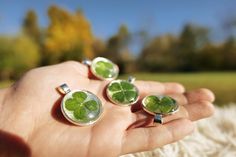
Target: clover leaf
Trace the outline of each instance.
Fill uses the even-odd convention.
[[[94,100],[93,99],[89,99],[87,94],[84,92],[80,91],[72,94],[72,98],[67,99],[65,102],[65,108],[73,113],[74,118],[78,120],[87,121],[91,120],[91,119],[88,115],[90,114],[88,113],[97,114],[93,112],[98,112],[99,108],[99,104]]]
[[[134,85],[131,83],[127,81],[123,80],[118,80],[109,84],[108,88],[108,92],[107,94],[111,97],[114,102],[121,104],[128,104],[132,103],[136,101],[138,97],[138,92]]]
[[[146,108],[147,109],[152,112],[156,113],[160,113],[167,114],[177,109],[177,105],[175,100],[168,96],[158,96],[152,95],[147,97],[146,97],[144,101],[144,104]]]
[[[114,77],[115,73],[114,75],[114,67],[113,63],[105,61],[98,61],[97,63],[96,61],[95,69],[96,73],[100,76],[104,77],[105,78],[109,78]]]

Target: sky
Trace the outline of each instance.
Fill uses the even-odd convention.
[[[210,27],[213,33],[212,34],[213,38],[217,40],[222,38],[222,23],[226,17],[236,15],[236,0],[159,0],[104,0],[50,0],[34,0],[0,0],[0,34],[14,34],[20,31],[21,24],[25,14],[30,9],[34,9],[38,15],[40,26],[46,27],[48,23],[47,14],[47,10],[50,5],[55,4],[72,12],[78,9],[82,9],[85,15],[92,25],[92,30],[95,35],[101,38],[106,39],[117,32],[117,30],[121,24],[126,24],[131,32],[135,32],[144,29],[149,31],[153,35],[169,33],[178,34],[186,23],[193,23],[204,26]]]

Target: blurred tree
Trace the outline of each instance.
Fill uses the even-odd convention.
[[[222,48],[223,64],[224,69],[231,70],[236,70],[236,42],[235,38],[231,36],[231,37],[228,38],[224,44]]]
[[[192,71],[197,69],[198,63],[195,62],[195,59],[198,51],[200,51],[205,45],[209,43],[208,32],[209,32],[207,28],[193,25],[187,24],[183,29],[180,35],[177,48],[176,51],[176,61],[178,64],[176,68],[179,70],[184,71]]]
[[[140,65],[139,69],[145,71],[169,71],[174,70],[176,66],[176,62],[174,57],[175,49],[177,41],[176,37],[170,34],[169,34],[161,36],[157,37],[156,37],[143,49],[139,57],[137,65]]]
[[[219,70],[223,70],[223,59],[224,61],[222,50],[222,45],[220,44],[216,44],[210,43],[206,45],[196,54],[196,58],[194,58],[194,61],[196,66],[196,70],[205,71]]]
[[[106,57],[110,59],[118,64],[120,69],[120,72],[123,73],[125,72],[125,67],[126,67],[128,62],[130,62],[131,57],[125,58],[124,57],[124,53],[129,53],[125,55],[127,56],[131,56],[128,46],[129,44],[131,34],[130,34],[127,26],[125,25],[121,25],[119,28],[118,32],[110,38],[108,39],[105,52],[104,55],[104,57]]]
[[[41,39],[40,28],[39,28],[37,15],[34,10],[29,10],[26,14],[26,15],[23,21],[23,32],[31,38],[37,43],[41,43]]]
[[[73,14],[70,13],[65,10],[60,8],[56,6],[51,6],[48,11],[48,15],[50,20],[49,28],[48,26],[44,44],[44,48],[45,56],[44,62],[49,63],[55,63],[69,59],[80,60],[83,58],[93,58],[94,54],[92,50],[93,42],[93,37],[89,22],[88,22],[81,11],[78,11]]]
[[[117,33],[108,39],[106,52],[105,53],[104,55],[114,61],[116,61],[120,60],[120,53],[125,49],[126,49],[128,44],[130,35],[128,30],[127,26],[123,25],[121,25]]]
[[[38,50],[38,46],[32,40],[32,39],[27,36],[20,36],[15,38],[1,37],[0,40],[0,56],[1,60],[0,65],[0,79],[14,79],[19,78],[20,75],[24,72],[29,69],[37,66],[39,61],[40,61],[40,55]]]
[[[94,39],[94,40],[92,48],[93,46],[93,50],[95,57],[102,56],[103,56],[106,51],[106,43],[101,39],[98,38]]]
[[[191,25],[189,24],[183,28],[183,30],[178,38],[170,34],[155,37],[142,51],[139,58],[138,62],[140,65],[142,70],[157,71],[190,71],[197,70],[199,65],[197,61],[197,56],[203,47],[209,43],[208,34],[208,29],[203,27]]]

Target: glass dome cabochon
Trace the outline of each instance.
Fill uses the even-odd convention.
[[[104,80],[113,80],[117,77],[119,73],[119,69],[117,65],[108,59],[102,57],[98,57],[96,58],[92,61],[90,67],[91,65],[91,72],[98,78]]]
[[[143,99],[142,104],[144,108],[144,110],[154,115],[159,114],[165,115],[169,115],[174,113],[178,111],[179,107],[179,106],[176,101],[172,98],[168,96],[164,96],[150,95],[151,96],[147,96]]]
[[[75,90],[66,94],[63,99],[61,103],[61,108],[64,115],[69,121],[77,125],[82,125],[80,126],[92,124],[96,122],[100,117],[102,113],[103,109],[102,104],[98,97],[92,93],[88,91],[80,90]]]
[[[125,80],[115,80],[111,82],[110,82],[108,86],[106,91],[107,93],[108,98],[114,103],[118,105],[124,106],[131,105],[137,102],[139,96],[139,92],[137,88],[130,82]]]

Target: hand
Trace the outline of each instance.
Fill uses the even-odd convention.
[[[22,140],[29,149],[28,154],[41,157],[48,156],[55,156],[59,157],[70,156],[107,156],[111,157],[134,152],[149,150],[162,146],[180,139],[191,133],[194,127],[192,121],[204,118],[213,114],[214,109],[211,103],[214,99],[214,95],[208,89],[200,89],[186,93],[184,93],[184,87],[176,83],[164,83],[141,81],[134,82],[140,91],[141,98],[148,94],[152,93],[169,95],[176,99],[181,106],[179,112],[173,115],[164,118],[164,125],[158,124],[150,128],[154,116],[149,115],[142,111],[138,104],[132,108],[132,113],[130,107],[122,107],[114,105],[103,96],[104,89],[108,82],[97,80],[92,80],[88,78],[88,67],[74,61],[70,61],[56,65],[34,69],[28,72],[17,82],[11,87],[1,91],[2,99],[0,122],[0,126],[1,130],[17,137]],[[104,112],[102,118],[94,125],[83,127],[76,126],[67,122],[60,111],[60,103],[62,96],[56,91],[56,87],[66,82],[71,89],[85,89],[94,93],[100,98],[104,106]]]

